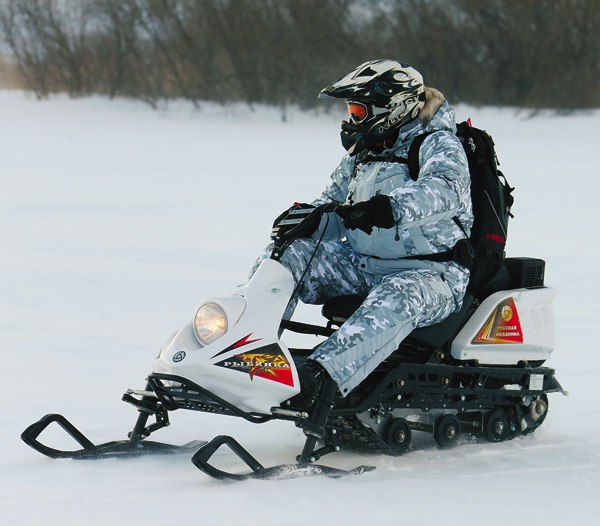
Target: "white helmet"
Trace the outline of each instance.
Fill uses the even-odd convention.
[[[342,142],[350,155],[355,155],[361,151],[387,139],[401,127],[417,118],[425,102],[425,88],[421,74],[411,66],[392,60],[377,60],[364,63],[320,92],[319,98],[344,98],[348,104],[349,120],[342,123]]]

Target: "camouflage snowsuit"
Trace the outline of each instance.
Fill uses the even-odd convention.
[[[455,132],[454,112],[445,101],[426,128],[419,119],[403,128],[394,147],[384,152],[386,156],[406,158],[411,141],[422,132],[438,131],[425,139],[419,151],[420,174],[416,183],[410,179],[407,165],[392,161],[357,162],[357,157],[345,156],[333,174],[330,184],[315,204],[333,201],[354,203],[367,200],[378,193],[390,196],[397,224],[395,228],[385,229],[374,228],[370,236],[359,230],[346,230],[337,214],[331,213],[324,217],[318,230],[310,239],[299,239],[288,248],[280,262],[290,270],[297,284],[316,248],[314,258],[298,289],[297,297],[305,303],[320,304],[331,297],[349,294],[366,296],[364,302],[336,333],[322,343],[310,357],[322,365],[336,382],[344,396],[354,388],[399,346],[401,341],[415,328],[439,322],[461,307],[469,276],[468,270],[454,262],[443,263],[414,259],[403,259],[409,256],[424,255],[451,250],[457,242],[466,236],[452,218],[457,217],[468,233],[472,224],[470,185],[466,156]],[[286,313],[291,316],[296,301]],[[317,241],[324,232],[323,242]]]

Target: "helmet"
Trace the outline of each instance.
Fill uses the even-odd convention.
[[[342,123],[341,137],[343,145],[351,156],[395,136],[400,128],[416,119],[425,102],[425,88],[421,74],[411,66],[392,60],[374,60],[362,64],[342,78],[324,89],[319,94],[319,98],[344,98],[348,104],[349,120]]]

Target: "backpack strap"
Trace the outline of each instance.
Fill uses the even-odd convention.
[[[444,252],[427,255],[422,255],[410,256],[404,259],[415,259],[428,260],[438,262],[445,262],[454,261],[467,268],[471,269],[474,262],[474,250],[471,240],[464,227],[456,215],[452,219],[465,236],[465,239],[459,240],[451,250]],[[409,148],[407,162],[410,176],[413,181],[417,181],[420,169],[419,162],[419,154],[420,148],[425,139],[434,132],[433,131],[424,133],[415,137]]]
[[[367,154],[358,158],[355,164],[355,171],[359,165],[371,162],[376,162],[380,161],[385,162],[395,162],[408,165],[410,179],[417,181],[419,174],[420,167],[419,162],[419,151],[422,144],[427,137],[436,132],[430,131],[417,136],[410,145],[407,158],[399,157],[391,157],[372,155]]]
[[[419,174],[420,167],[419,162],[419,154],[420,148],[425,139],[434,132],[430,131],[419,135],[414,139],[409,148],[407,162],[409,170],[409,175],[413,181],[417,181]]]
[[[431,131],[416,136],[413,140],[408,149],[408,159],[401,157],[386,157],[382,155],[371,155],[367,154],[357,159],[354,168],[355,172],[361,164],[363,164],[380,161],[404,164],[408,165],[408,173],[411,179],[415,182],[419,177],[419,151],[425,139],[435,132]]]

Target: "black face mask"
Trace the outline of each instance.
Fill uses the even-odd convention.
[[[354,156],[366,147],[364,135],[360,132],[361,126],[357,125],[354,125],[347,121],[343,121],[341,127],[341,131],[340,133],[342,145],[348,152],[350,156]]]
[[[360,130],[365,128],[360,125],[353,125],[347,121],[343,121],[340,134],[342,144],[350,156],[354,156],[366,149],[372,149],[376,151],[380,151],[392,147],[397,141],[399,133],[398,129],[389,130],[382,134],[368,136]]]

